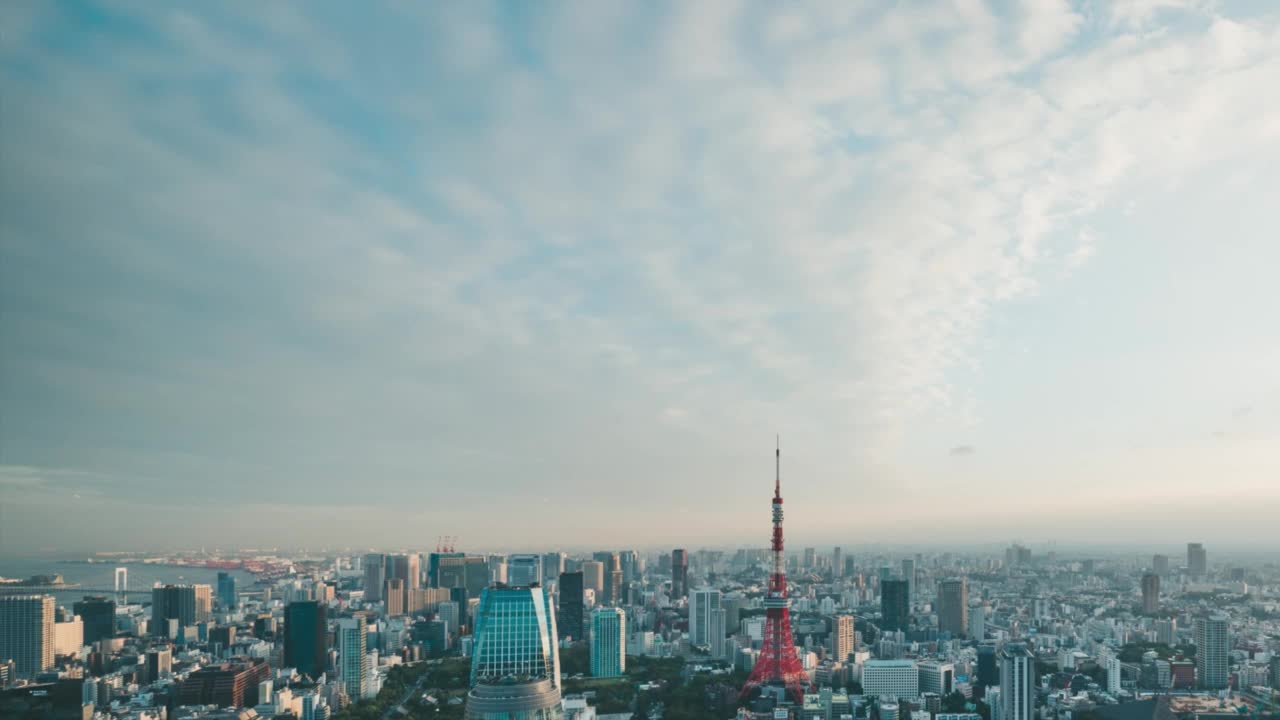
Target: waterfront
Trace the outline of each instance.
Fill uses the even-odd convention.
[[[52,594],[59,605],[67,606],[94,590],[114,588],[114,568],[125,566],[128,570],[128,597],[134,602],[148,601],[151,587],[156,584],[179,583],[207,584],[215,588],[219,569],[165,565],[152,563],[74,562],[74,558],[0,558],[0,576],[10,579],[25,580],[34,575],[61,575],[67,584],[81,586],[57,590],[42,590],[34,592]],[[242,570],[229,570],[236,579],[238,589],[247,590],[253,586],[254,575]],[[0,586],[7,593],[21,592],[21,588],[13,586]]]

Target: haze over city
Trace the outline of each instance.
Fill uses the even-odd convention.
[[[414,3],[369,12],[354,4],[0,3],[0,518],[0,552],[174,547],[227,546],[423,547],[447,533],[490,547],[763,545],[775,434],[781,434],[791,536],[798,545],[1043,542],[1262,549],[1280,547],[1280,243],[1276,242],[1280,180],[1280,12],[1268,2],[816,4]]]

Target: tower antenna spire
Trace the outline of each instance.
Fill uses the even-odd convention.
[[[780,496],[780,434],[776,438],[775,463],[775,496]]]

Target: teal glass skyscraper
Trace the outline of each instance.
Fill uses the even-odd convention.
[[[474,650],[471,672],[471,684],[500,681],[510,679],[520,680],[547,679],[558,692],[561,685],[557,633],[554,610],[548,597],[540,586],[528,587],[492,587],[484,590],[481,596],[474,638]]]
[[[593,677],[621,677],[625,672],[625,646],[626,624],[624,611],[619,608],[597,608],[591,615],[591,633],[590,656],[591,673]]]

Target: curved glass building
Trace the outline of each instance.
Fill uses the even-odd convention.
[[[484,683],[475,686],[468,695],[465,716],[467,720],[561,720],[563,713],[560,692],[546,679],[519,682],[513,680]]]
[[[470,680],[472,686],[514,679],[522,681],[546,679],[558,693],[561,686],[557,631],[554,612],[549,597],[540,586],[508,587],[500,585],[483,590],[478,609]]]

